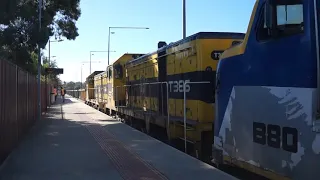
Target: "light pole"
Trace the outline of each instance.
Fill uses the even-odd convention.
[[[51,58],[50,60],[51,55],[50,57],[51,52],[51,42],[61,42],[64,40],[60,40],[54,41],[49,40],[49,68],[50,66]]]
[[[81,64],[81,90],[83,88],[83,84],[82,73],[82,68],[84,64]]]
[[[91,64],[92,60],[91,62],[91,56],[95,54],[91,54],[94,52],[95,53],[99,52],[97,53],[102,52],[108,52],[109,55],[109,52],[117,52],[115,51],[111,51],[107,50],[109,51],[90,51],[90,63],[89,61],[90,65],[90,76],[91,74]]]
[[[50,69],[51,62],[51,58],[58,58],[55,56],[49,56],[49,62],[48,60],[49,66]],[[52,59],[55,60],[57,59]]]
[[[146,27],[109,27],[108,40],[108,64],[109,66],[110,54],[109,52],[110,48],[110,37],[111,29],[150,29]]]
[[[183,39],[186,38],[186,0],[183,0]]]
[[[41,51],[40,42],[38,42],[38,110],[39,112],[38,116],[40,122],[41,119],[41,113],[42,115],[41,108]],[[38,19],[39,17],[39,33],[41,33],[41,28],[42,12],[42,0],[39,0],[38,6],[39,14]]]

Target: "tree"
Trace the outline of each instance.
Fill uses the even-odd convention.
[[[77,90],[81,89],[81,82],[76,82],[70,81],[72,82],[67,82],[65,85],[65,89],[70,90]]]
[[[47,57],[43,57],[43,59],[42,72],[41,72],[43,76],[46,74],[45,71],[46,68],[58,68],[58,66],[56,60],[51,60],[50,62],[50,66],[49,63],[49,58]],[[59,77],[57,76],[59,75],[53,74],[49,74],[46,76],[48,80],[54,84],[59,85],[57,84],[62,84],[62,83]]]
[[[58,68],[58,66],[56,60],[51,60],[50,62],[50,66],[49,63],[49,58],[47,57],[43,57],[43,66],[41,67],[46,68]]]
[[[10,60],[19,66],[34,72],[34,63],[36,63],[38,49],[37,48],[38,42],[41,48],[45,47],[50,37],[53,36],[57,39],[64,37],[69,40],[75,40],[78,35],[78,30],[75,24],[81,13],[79,6],[80,0],[45,0],[43,6],[42,17],[41,21],[42,27],[39,33],[38,4],[38,0],[1,0],[0,5],[0,56]]]

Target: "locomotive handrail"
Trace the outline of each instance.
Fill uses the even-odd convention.
[[[116,92],[115,93],[116,96],[115,101],[118,102],[118,88],[121,87],[127,87],[132,85],[125,85],[123,86],[116,86],[116,90],[115,88]],[[128,107],[126,106],[117,106],[116,102],[115,104],[116,109],[117,108],[122,107]]]
[[[316,45],[316,49],[317,67],[317,110],[316,119],[320,118],[319,117],[320,111],[320,66],[319,43],[319,39],[318,30],[319,32],[318,25],[318,13],[317,6],[318,8],[317,2],[318,1],[314,0],[314,13],[315,27]]]
[[[126,85],[122,86],[116,86],[115,89],[115,97],[116,95],[115,100],[115,108],[117,109],[116,114],[116,119],[118,115],[118,111],[119,109],[118,108],[124,107],[128,107],[126,105],[124,106],[117,106],[118,98],[118,87],[130,87],[133,85]],[[133,86],[135,86],[134,84]]]
[[[139,86],[142,84],[133,84],[135,85],[130,85],[116,86],[115,89],[116,92],[115,93],[116,96],[115,101],[117,102],[118,101],[117,96],[118,98],[118,92],[117,92],[119,87],[128,87],[135,86]],[[123,107],[128,107],[126,106],[119,106],[115,105],[116,108]]]
[[[100,89],[98,88],[86,88],[87,90],[94,89]]]
[[[185,81],[187,82],[184,82],[183,90],[184,96],[184,139],[185,153],[187,153],[187,137],[186,128],[187,130],[186,121],[186,85],[189,84],[209,84],[212,82],[208,81],[203,81],[195,82],[191,82]]]
[[[170,118],[169,105],[169,91],[168,82],[156,82],[152,83],[142,83],[144,84],[151,85],[162,84],[166,84],[167,92],[167,127],[168,125],[167,129],[167,134],[169,136],[168,138],[170,139],[170,133],[169,134],[168,132],[170,132]],[[162,113],[163,115],[165,114],[163,113]],[[163,102],[162,105],[163,107]],[[163,108],[162,109],[163,111]]]
[[[118,89],[117,88],[120,87],[128,87],[135,86],[150,85],[162,84],[166,84],[167,94],[167,127],[168,125],[167,130],[168,131],[170,132],[170,120],[169,105],[169,89],[168,82],[155,82],[153,83],[143,83],[131,85],[117,86],[116,88],[116,101],[117,103],[118,93],[117,94]],[[127,107],[125,106],[116,106],[116,108],[123,107]],[[170,136],[170,133],[168,133],[168,136]],[[162,114],[163,115],[164,115],[163,111]]]

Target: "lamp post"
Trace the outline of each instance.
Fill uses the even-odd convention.
[[[51,42],[61,42],[64,40],[59,40],[53,41],[49,40],[49,67],[50,67],[51,58],[50,60],[51,56],[50,55],[51,53]]]
[[[107,50],[109,51],[90,51],[90,63],[89,61],[90,65],[90,76],[91,74],[91,64],[92,60],[91,62],[91,56],[95,54],[91,54],[94,52],[95,53],[104,52],[108,52],[109,55],[109,52],[117,52],[115,51],[111,51]]]
[[[58,58],[55,56],[49,56],[49,62],[48,60],[49,67],[50,69],[51,63],[51,58]],[[58,59],[54,59],[52,60],[56,60]]]
[[[186,0],[183,0],[183,39],[186,38]]]
[[[40,122],[41,119],[41,113],[42,115],[41,108],[41,51],[40,42],[38,42],[38,114],[39,112],[38,116]],[[42,15],[42,11],[43,5],[42,0],[39,0],[38,4],[39,16],[38,14],[39,22],[39,33],[41,33],[41,25]]]
[[[108,40],[108,64],[109,66],[110,54],[109,52],[110,48],[110,39],[111,29],[145,29],[145,30],[150,28],[144,27],[109,27]]]
[[[82,68],[84,64],[81,64],[81,90],[83,88],[83,84],[82,73]]]

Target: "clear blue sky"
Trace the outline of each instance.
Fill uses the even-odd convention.
[[[156,50],[158,41],[173,42],[182,39],[182,0],[138,0],[134,1],[130,0],[81,0],[81,9],[82,13],[77,23],[79,31],[79,35],[75,41],[65,41],[57,43],[51,43],[51,56],[55,56],[59,67],[64,68],[64,74],[59,77],[64,81],[81,81],[81,66],[83,61],[89,62],[90,50],[101,51],[106,51],[108,47],[108,26],[123,26],[146,27],[151,28],[147,30],[114,29],[115,33],[111,35],[111,45],[109,49],[117,52],[110,52],[110,64],[124,53],[148,53]],[[187,0],[187,36],[203,31],[216,32],[246,32],[247,27],[251,13],[255,0]],[[105,70],[107,63],[107,53],[97,53],[91,58],[95,63],[92,64],[92,72],[98,70]],[[83,64],[83,82],[89,74],[89,63]],[[48,44],[45,53],[48,57]],[[96,62],[101,61],[101,63]]]

